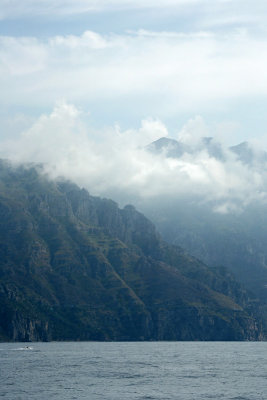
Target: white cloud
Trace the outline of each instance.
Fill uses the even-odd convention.
[[[17,38],[0,36],[0,72],[2,76],[13,78],[15,76],[19,76],[23,77],[26,75],[33,74],[41,71],[46,68],[48,60],[47,57],[49,55],[46,46],[41,43],[35,38]]]
[[[210,136],[209,128],[202,117],[198,115],[194,118],[189,120],[182,128],[180,132],[178,134],[178,140],[184,143],[191,145],[197,144],[201,138]]]
[[[262,199],[266,198],[266,172],[257,166],[247,167],[226,151],[225,163],[215,159],[202,150],[193,155],[187,154],[178,160],[152,155],[142,149],[146,144],[163,136],[168,136],[168,131],[160,119],[175,118],[183,113],[197,116],[187,122],[179,132],[179,138],[188,144],[196,143],[203,136],[213,136],[215,131],[222,136],[231,136],[238,125],[231,114],[228,121],[207,124],[199,114],[211,115],[217,112],[231,113],[232,106],[242,102],[255,102],[253,114],[257,114],[257,104],[265,103],[267,94],[267,66],[266,3],[262,0],[217,0],[142,0],[34,0],[1,0],[0,19],[17,19],[41,17],[46,21],[68,15],[90,12],[133,10],[154,7],[158,16],[164,11],[164,15],[177,12],[180,18],[189,21],[192,32],[149,31],[144,29],[118,34],[87,31],[80,35],[59,35],[47,38],[0,36],[0,105],[2,109],[14,109],[13,128],[10,121],[11,111],[4,126],[1,112],[1,126],[9,130],[4,135],[11,135],[9,142],[2,143],[2,157],[15,157],[21,161],[45,162],[52,176],[65,175],[88,187],[94,194],[149,197],[161,195],[200,194],[202,198],[218,200],[216,211],[223,213],[238,209],[255,198]],[[139,129],[122,129],[117,126],[96,132],[83,125],[83,113],[71,104],[77,104],[82,109],[92,109],[97,112],[99,120],[107,113],[112,114],[115,107],[126,120],[137,116],[142,121]],[[61,98],[65,98],[69,103],[59,103],[51,114],[44,114],[28,129],[33,117],[25,118],[20,109],[49,109]],[[12,129],[18,131],[19,123],[26,129],[18,140],[12,139]],[[247,121],[244,111],[240,119]],[[266,134],[259,142],[266,141]]]
[[[140,129],[121,131],[119,127],[110,128],[103,132],[99,132],[100,140],[82,121],[83,114],[75,106],[62,102],[56,106],[50,115],[42,115],[27,131],[23,132],[19,140],[11,140],[1,143],[2,155],[18,162],[41,162],[45,164],[45,169],[52,177],[65,176],[86,187],[93,194],[112,197],[119,201],[135,201],[145,198],[154,198],[158,196],[171,197],[178,197],[182,195],[196,196],[204,201],[212,201],[216,203],[215,211],[222,213],[238,210],[255,200],[266,201],[267,195],[266,167],[257,164],[248,166],[240,162],[233,153],[224,148],[224,161],[215,158],[202,148],[192,154],[187,153],[179,158],[166,158],[164,154],[155,155],[145,150],[144,146],[150,142],[168,134],[165,126],[158,120],[143,120]],[[195,130],[199,121],[201,131],[204,121],[199,117],[194,120]]]
[[[245,32],[235,32],[226,35],[203,32],[192,34],[180,34],[168,32],[159,33],[142,31],[120,35],[110,34],[104,35],[88,31],[79,36],[71,35],[53,37],[47,40],[31,38],[0,37],[1,83],[0,103],[9,106],[20,104],[29,107],[43,106],[51,107],[57,99],[63,97],[71,102],[90,105],[94,104],[100,109],[102,101],[122,107],[122,113],[132,115],[135,105],[146,115],[154,115],[162,118],[166,115],[172,115],[184,111],[192,114],[230,107],[230,102],[253,97],[267,96],[266,54],[267,38],[259,40]]]
[[[156,140],[162,137],[168,137],[168,130],[160,120],[150,118],[141,121],[141,126],[139,130],[128,129],[122,133],[119,127],[117,127],[116,132],[117,133],[116,140],[118,144],[127,147],[131,148],[136,147],[143,147]]]
[[[90,31],[86,31],[80,36],[69,35],[64,37],[65,36],[57,36],[50,39],[49,44],[52,48],[59,49],[57,48],[73,49],[78,48],[83,49],[81,48],[88,49],[100,49],[108,47],[109,43],[106,39],[97,33]]]

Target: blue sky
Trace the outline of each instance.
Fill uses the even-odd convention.
[[[142,120],[151,119],[160,120],[166,127],[170,136],[176,137],[189,120],[199,116],[205,121],[207,135],[219,137],[231,145],[244,140],[256,140],[266,143],[267,123],[266,103],[267,95],[267,32],[267,2],[260,0],[160,0],[156,1],[106,0],[1,0],[0,9],[0,98],[1,106],[0,117],[2,137],[18,136],[23,131],[30,128],[41,115],[52,113],[56,105],[63,101],[76,107],[81,113],[84,123],[93,129],[104,129],[108,126],[118,125],[123,129],[140,128]]]

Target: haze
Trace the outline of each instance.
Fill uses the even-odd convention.
[[[207,202],[216,201],[215,211],[224,213],[239,210],[255,200],[266,202],[266,165],[259,161],[261,152],[266,146],[266,104],[267,88],[266,67],[267,63],[266,6],[263,1],[219,1],[215,3],[209,0],[175,1],[74,1],[26,1],[22,2],[15,1],[2,1],[0,13],[0,69],[1,91],[0,95],[1,157],[21,162],[41,162],[53,177],[62,176],[72,179],[89,189],[92,194],[111,196],[122,203],[161,196],[194,195]],[[224,159],[219,161],[200,146],[194,154],[186,153],[179,159],[149,153],[145,146],[161,137],[169,137],[197,145],[207,135],[223,145]],[[248,165],[240,161],[227,147],[245,141],[250,141],[255,157],[253,163]]]

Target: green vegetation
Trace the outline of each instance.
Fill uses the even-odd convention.
[[[264,338],[255,302],[224,268],[212,269],[188,255],[180,248],[168,245],[160,238],[152,223],[130,205],[120,210],[114,201],[89,196],[88,192],[69,182],[53,182],[38,172],[37,167],[27,166],[14,168],[2,160],[0,168],[0,340],[230,340],[258,340]]]

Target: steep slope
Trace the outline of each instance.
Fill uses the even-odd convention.
[[[247,197],[252,196],[249,200],[243,199],[246,205],[239,204],[237,199],[229,197],[224,199],[222,194],[222,202],[233,202],[234,207],[233,212],[227,212],[227,209],[220,212],[214,212],[220,203],[220,197],[207,200],[204,195],[186,194],[169,198],[163,197],[140,202],[138,207],[153,221],[164,238],[170,243],[178,245],[186,249],[189,253],[202,260],[210,266],[223,265],[230,269],[242,283],[267,305],[267,206],[264,200],[264,190],[267,158],[265,151],[256,151],[246,142],[240,144],[224,150],[211,138],[202,138],[202,140],[194,146],[189,146],[183,151],[192,154],[204,149],[211,157],[221,161],[223,167],[224,154],[227,150],[231,157],[236,157],[236,165],[241,171],[243,167],[253,166],[255,173],[262,183],[262,193],[257,197],[257,193],[247,193]],[[168,139],[162,138],[147,147],[150,151],[173,158],[179,158],[182,154],[178,155],[168,151],[171,146],[181,148],[182,144],[174,140],[169,143]],[[226,169],[228,173],[232,170]]]
[[[86,191],[69,182],[51,182],[38,172],[36,167],[21,167],[14,168],[5,162],[1,162],[0,171],[0,339],[5,340],[247,340],[264,338],[255,301],[241,288],[225,270],[210,268],[186,254],[179,248],[168,245],[162,241],[152,224],[130,205],[121,210],[113,201],[90,196]]]
[[[146,200],[140,200],[138,206],[155,224],[160,233],[167,242],[181,247],[210,266],[218,266],[223,265],[230,269],[238,280],[259,299],[261,306],[261,311],[264,315],[265,326],[267,326],[267,226],[266,179],[267,153],[262,149],[257,149],[245,142],[227,149],[211,138],[204,138],[196,143],[186,146],[182,143],[164,137],[146,147],[149,151],[160,158],[181,159],[189,154],[198,157],[203,153],[211,162],[212,167],[214,159],[224,172],[222,183],[227,185],[227,176],[231,181],[231,172],[236,168],[239,172],[239,177],[245,176],[248,171],[254,174],[251,178],[257,177],[260,186],[249,186],[251,182],[248,176],[246,194],[239,194],[238,178],[234,187],[224,195],[224,191],[216,198],[204,193],[191,192],[170,196],[163,195]],[[184,150],[179,153],[170,150],[177,147]]]

